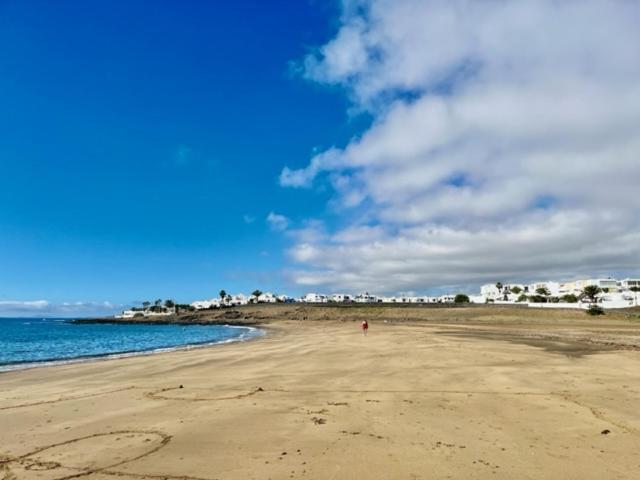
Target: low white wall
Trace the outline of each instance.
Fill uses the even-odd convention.
[[[534,303],[530,302],[526,304],[531,308],[556,308],[577,309],[581,309],[585,310],[589,308],[590,304],[588,303]],[[615,301],[599,303],[597,305],[604,309],[613,309],[630,308],[634,306],[633,302],[621,300],[619,301]]]

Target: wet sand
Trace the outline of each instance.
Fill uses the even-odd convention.
[[[526,321],[497,326],[495,320],[463,325],[448,320],[444,313],[437,323],[373,319],[368,337],[361,335],[356,321],[272,321],[266,337],[259,340],[204,349],[0,374],[0,479],[267,479],[304,478],[308,479],[555,478],[573,479],[638,478],[640,459],[640,351],[626,349],[640,337],[640,324],[620,318],[583,323],[581,317],[547,326]],[[611,338],[624,338],[617,345]]]

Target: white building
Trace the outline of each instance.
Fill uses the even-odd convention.
[[[295,302],[295,299],[294,298],[283,294],[284,295],[278,295],[276,298],[279,303],[291,303]]]
[[[125,310],[120,314],[115,316],[115,318],[122,319],[130,319],[142,317],[146,318],[149,317],[154,317],[169,316],[175,314],[175,308],[161,307],[159,311],[153,311],[149,309],[139,310]]]
[[[454,303],[455,296],[453,295],[442,295],[438,297],[438,303]]]
[[[194,309],[199,310],[214,308],[220,308],[221,304],[221,301],[217,299],[212,299],[210,300],[195,301],[190,304]]]
[[[347,294],[339,293],[331,294],[330,301],[334,302],[339,303],[351,302],[353,300],[351,295]]]
[[[230,306],[237,306],[246,305],[249,303],[249,299],[244,294],[240,293],[241,294],[232,295],[228,301],[226,303]]]
[[[307,293],[306,295],[301,298],[301,301],[305,303],[327,303],[329,298],[325,295],[316,293]]]
[[[485,299],[489,299],[494,300],[499,297],[502,291],[497,288],[496,284],[486,284],[481,286],[480,293]]]
[[[257,303],[276,303],[277,299],[275,295],[274,294],[270,292],[265,292],[267,293],[263,293],[257,297]]]
[[[592,285],[599,287],[601,291],[596,298],[597,303],[604,308],[624,308],[639,305],[640,296],[629,290],[633,287],[640,287],[640,280],[628,278],[620,281],[610,278],[593,278],[575,280],[561,283],[550,281],[538,282],[523,286],[514,284],[503,284],[501,289],[497,288],[495,284],[487,284],[482,286],[480,295],[470,296],[472,303],[484,303],[488,302],[505,304],[518,302],[522,294],[527,296],[538,295],[537,291],[542,288],[548,291],[550,295],[544,295],[549,301],[545,303],[526,302],[527,306],[542,308],[580,308],[585,309],[589,307],[590,300],[582,295],[585,287]],[[562,299],[566,295],[573,295],[582,299],[580,301],[571,303]],[[519,287],[523,292],[513,293],[513,287]]]
[[[362,293],[355,296],[354,301],[357,303],[377,303],[379,300],[377,296],[376,295],[372,295],[367,292],[366,293]]]
[[[618,291],[619,287],[617,280],[609,278],[605,279],[592,279],[588,280],[588,285],[596,285],[601,289],[606,292],[606,291],[613,292]]]
[[[620,287],[624,290],[628,290],[632,288],[640,288],[640,279],[634,278],[625,278],[624,280],[620,280]]]
[[[551,281],[547,281],[545,282],[539,282],[530,284],[524,287],[525,292],[530,295],[536,295],[538,289],[545,289],[549,292],[550,296],[556,296],[560,295],[560,283]]]
[[[629,290],[632,288],[640,288],[640,279],[631,279],[627,278],[627,279],[622,280],[619,282],[621,290]]]

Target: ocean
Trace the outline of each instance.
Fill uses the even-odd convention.
[[[5,371],[44,365],[82,361],[104,357],[118,357],[145,354],[176,349],[246,340],[262,334],[261,330],[249,327],[222,326],[216,325],[196,325],[110,324],[74,324],[68,319],[14,318],[0,318],[0,371]]]

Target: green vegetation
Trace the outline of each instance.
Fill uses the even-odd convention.
[[[542,296],[547,297],[551,295],[550,291],[545,287],[540,287],[535,290],[536,294]]]
[[[175,307],[175,302],[172,300],[171,299],[167,299],[166,301],[165,299],[164,305],[165,307],[170,309]]]
[[[564,294],[560,299],[562,302],[567,303],[576,303],[578,302],[578,298],[576,295],[572,294]]]
[[[528,295],[522,294],[518,297],[517,301],[520,302],[527,302],[529,299]]]
[[[587,314],[593,316],[604,315],[604,309],[596,304],[591,304],[589,308],[586,311]]]
[[[535,294],[537,295],[533,295],[529,296],[529,301],[533,303],[547,303],[547,297],[539,294]]]
[[[583,295],[588,298],[592,303],[596,301],[597,295],[602,291],[598,286],[594,285],[589,285],[584,287],[583,291]]]
[[[501,282],[497,282],[496,285],[495,285],[499,292],[501,292],[503,288],[503,284]]]
[[[454,298],[454,303],[457,304],[461,304],[470,303],[470,300],[468,296],[464,294],[457,294]]]
[[[520,287],[516,286],[512,287],[511,286],[510,290],[512,293],[517,295],[521,293],[522,291],[522,289]]]
[[[221,291],[220,289],[219,295],[222,301],[224,301],[227,297],[228,296],[225,290],[223,288]]]

